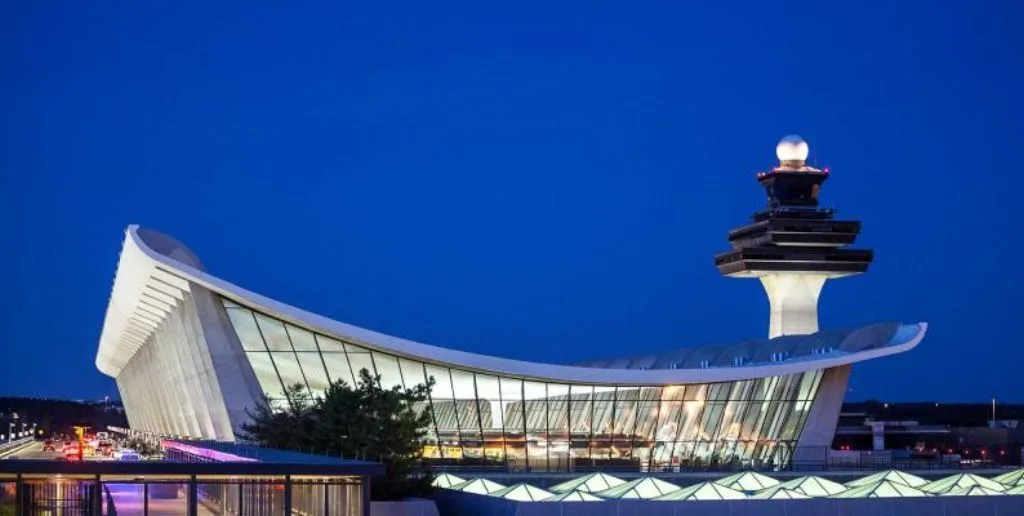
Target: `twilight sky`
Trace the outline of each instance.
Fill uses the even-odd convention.
[[[5,331],[1,394],[82,397],[116,394],[114,383],[96,371],[93,361],[125,226],[133,222],[172,234],[193,248],[212,273],[258,292],[337,319],[418,341],[522,359],[560,362],[746,339],[767,334],[767,302],[758,282],[720,278],[711,258],[728,247],[725,235],[764,203],[754,174],[775,164],[774,145],[783,134],[798,133],[810,141],[812,162],[833,169],[822,201],[864,224],[860,243],[877,251],[869,274],[826,284],[819,312],[823,328],[841,328],[894,320],[932,323],[927,339],[913,352],[855,366],[848,399],[980,401],[1024,401],[1021,204],[1024,166],[1024,3],[1008,1],[890,2],[607,2],[482,2],[328,3],[300,9],[290,2],[89,2],[43,1],[4,2],[0,9],[0,322]]]

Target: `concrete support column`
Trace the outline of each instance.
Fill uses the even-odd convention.
[[[848,364],[823,370],[819,386],[802,431],[793,458],[793,463],[827,463],[828,452],[831,447],[846,391],[852,367]]]
[[[759,277],[768,297],[770,305],[770,317],[769,338],[787,335],[800,335],[818,332],[817,304],[820,293],[828,276],[821,274],[789,272],[767,274]]]
[[[284,491],[283,495],[284,511],[284,515],[292,515],[292,489],[293,485],[292,480],[290,475],[286,475],[284,481]]]
[[[187,516],[198,516],[198,498],[197,479],[196,475],[191,475],[187,487]]]
[[[369,516],[371,507],[371,476],[361,476],[362,484],[362,514],[365,516]]]

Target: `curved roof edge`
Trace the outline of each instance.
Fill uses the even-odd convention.
[[[193,253],[171,237],[132,225],[127,229],[96,357],[96,367],[107,376],[116,376],[159,325],[173,306],[174,298],[181,299],[193,283],[217,293],[239,304],[264,312],[302,327],[376,350],[429,363],[494,374],[560,382],[617,385],[648,385],[721,382],[788,374],[843,365],[907,351],[917,346],[926,334],[927,323],[901,325],[889,341],[863,351],[796,358],[775,363],[696,369],[645,369],[603,368],[530,362],[467,352],[410,341],[337,321],[292,306],[250,291],[206,273]],[[147,245],[158,240],[160,245]]]

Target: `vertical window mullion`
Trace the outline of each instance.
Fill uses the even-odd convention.
[[[284,394],[284,384],[277,366],[273,358],[273,355],[270,351],[262,329],[257,320],[253,311],[248,311],[253,318],[253,321],[263,343],[264,347],[276,374],[282,391],[282,397]],[[293,407],[291,400],[287,400],[288,404]]]
[[[714,384],[709,384],[707,388],[704,391],[704,398],[701,402],[700,410],[694,421],[697,426],[694,436],[694,441],[689,459],[691,459],[695,456],[696,452],[700,445],[700,435],[699,435],[703,421],[704,415],[711,401],[710,399]]]
[[[596,388],[591,385],[589,397],[590,399],[589,405],[590,409],[590,417],[588,425],[587,423],[588,433],[588,456],[590,460],[590,465],[594,464],[593,449],[594,436],[595,416],[596,394]]]
[[[664,387],[658,387],[658,394],[655,402],[656,413],[654,416],[655,421],[652,428],[653,438],[650,442],[648,454],[648,466],[647,471],[650,472],[654,454],[654,451],[657,447],[657,434],[661,417],[662,405],[662,398],[664,394]]]
[[[456,392],[454,379],[451,373],[451,368],[445,367],[444,370],[447,371],[452,392],[452,399],[454,418],[456,423],[457,435],[459,446],[463,459],[466,458],[462,428],[459,406],[459,401]]]
[[[529,439],[527,419],[525,389],[526,380],[519,380],[520,388],[520,398],[522,405],[522,418],[524,446],[524,456],[525,466],[528,472],[530,469],[529,446]]]
[[[503,452],[503,456],[506,470],[510,470],[507,441],[507,435],[505,429],[505,418],[504,409],[505,407],[502,377],[498,376],[495,376],[498,389],[498,410],[502,411],[501,418],[502,425],[501,423],[500,433]],[[493,408],[492,406],[492,420],[494,420]]]
[[[445,458],[444,448],[444,444],[441,437],[440,428],[438,424],[435,410],[432,402],[433,392],[432,386],[428,391],[428,406],[430,411],[435,433],[439,455],[442,460]],[[424,380],[429,382],[429,376],[428,376],[425,364],[420,363],[423,373]]]
[[[307,396],[312,397],[312,392],[307,377],[300,361],[299,362],[298,354],[295,348],[293,340],[291,338],[291,334],[288,330],[289,325],[280,320],[280,322],[284,328],[286,337],[288,340],[290,348],[299,371],[302,376],[303,382],[306,386],[307,390]]]
[[[467,373],[472,375],[474,403],[477,409],[476,412],[477,417],[476,417],[479,430],[478,434],[479,438],[481,453],[485,462],[486,462],[486,442],[484,434],[484,429],[482,423],[482,418],[480,404],[480,397],[476,379],[477,375],[474,373]],[[492,413],[492,421],[494,417]]]
[[[681,393],[679,402],[680,404],[676,421],[677,426],[676,430],[676,434],[672,442],[672,448],[669,457],[670,464],[675,455],[675,451],[684,430],[682,419],[686,410],[686,396],[687,390],[691,387],[683,385],[683,392]]]
[[[548,383],[544,381],[544,396],[543,400],[544,404],[544,417],[545,439],[545,452],[546,462],[545,471],[550,471],[551,466],[550,457],[551,440],[550,411],[550,403],[548,388]]]

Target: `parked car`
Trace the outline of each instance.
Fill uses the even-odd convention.
[[[113,455],[116,460],[125,461],[131,461],[133,462],[142,460],[142,458],[135,450],[129,449],[120,449],[115,451]]]

